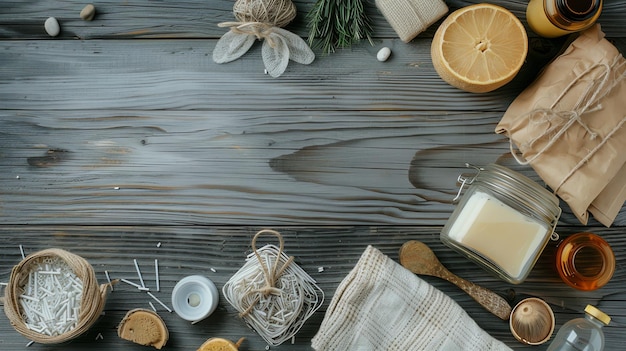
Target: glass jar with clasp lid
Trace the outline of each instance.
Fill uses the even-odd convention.
[[[467,189],[440,234],[441,241],[445,244],[509,283],[518,284],[525,280],[550,239],[557,240],[559,236],[554,231],[561,213],[558,198],[552,193],[524,175],[497,164],[490,164],[481,168],[475,167],[477,174],[463,174],[458,178],[461,185],[457,199],[466,185]]]

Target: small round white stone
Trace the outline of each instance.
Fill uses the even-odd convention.
[[[92,4],[88,4],[81,10],[80,15],[81,19],[85,20],[86,21],[90,21],[94,18],[96,10],[94,5]]]
[[[50,17],[45,21],[44,25],[45,31],[46,29],[47,34],[53,37],[57,36],[60,32],[60,27],[59,23],[56,18],[52,17]]]
[[[381,62],[383,62],[387,60],[390,56],[391,55],[391,51],[390,48],[386,47],[384,47],[380,49],[377,54],[377,60]]]

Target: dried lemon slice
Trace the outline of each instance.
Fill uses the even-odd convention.
[[[221,338],[210,338],[203,344],[200,347],[197,351],[237,351],[239,347],[245,339],[242,337],[235,343],[229,340]]]
[[[525,60],[528,49],[528,38],[524,27],[517,17],[505,8],[495,5],[483,3],[461,8],[448,16],[442,23],[436,32],[431,47],[431,55],[434,67],[442,79],[451,85],[466,91],[478,93],[488,92],[496,89],[511,81],[519,71]]]

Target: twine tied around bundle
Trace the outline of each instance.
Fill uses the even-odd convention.
[[[81,257],[61,249],[52,248],[37,252],[28,256],[12,269],[9,282],[6,288],[4,302],[5,313],[15,330],[27,338],[38,343],[47,344],[55,344],[64,342],[77,337],[89,329],[100,316],[104,308],[109,284],[98,285],[96,276],[91,265]],[[80,303],[78,319],[75,327],[64,333],[52,336],[40,333],[31,329],[26,325],[24,314],[20,302],[21,296],[25,293],[24,288],[29,281],[30,274],[36,265],[48,258],[57,258],[64,262],[68,267],[82,282],[82,297]]]
[[[588,134],[590,139],[594,140],[598,137],[598,133],[592,130],[582,119],[583,115],[601,110],[602,108],[601,100],[609,94],[626,76],[626,62],[621,55],[617,55],[611,63],[597,63],[589,67],[576,76],[563,90],[548,108],[537,108],[520,117],[529,119],[531,123],[536,124],[549,123],[549,128],[524,143],[524,148],[528,149],[538,140],[548,136],[548,142],[531,157],[526,159],[516,152],[512,139],[509,140],[511,153],[519,164],[528,165],[542,155],[551,147],[574,125],[579,124]],[[594,148],[589,151],[585,157],[578,162],[554,189],[554,193],[607,142],[626,122],[626,113],[621,121],[610,131],[606,134]],[[574,87],[588,77],[592,78],[577,101],[570,110],[556,111],[557,106]]]
[[[273,28],[277,27],[282,28],[291,22],[296,16],[296,8],[291,0],[240,0],[234,3],[233,12],[237,22],[223,22],[218,24],[218,27],[227,27],[237,34],[250,34],[255,36],[258,40],[265,39],[270,40],[270,45],[275,46],[270,36]]]
[[[295,257],[289,256],[286,262],[283,262],[279,270],[280,256],[282,255],[284,247],[284,241],[282,235],[277,231],[266,229],[258,232],[253,238],[251,244],[254,253],[258,260],[259,264],[262,268],[265,280],[265,285],[247,292],[244,296],[244,299],[250,295],[257,295],[252,304],[244,311],[239,314],[240,317],[246,317],[254,307],[260,300],[259,293],[266,297],[271,294],[278,295],[282,292],[282,289],[276,287],[276,281],[293,261]],[[265,233],[269,233],[275,235],[279,240],[279,249],[277,257],[273,265],[270,262],[264,263],[257,249],[256,244],[258,237]],[[271,268],[266,265],[271,265]]]
[[[303,64],[309,64],[314,60],[315,55],[302,38],[282,28],[291,22],[296,16],[296,8],[291,0],[237,0],[234,5],[233,10],[236,21],[218,23],[218,27],[227,27],[231,30],[223,35],[218,42],[213,53],[213,60],[217,63],[226,63],[236,60],[248,51],[256,39],[265,40],[262,47],[262,57],[268,73],[273,77],[278,77],[284,72],[290,59]]]
[[[251,244],[254,253],[249,254],[244,265],[233,275],[223,287],[222,291],[225,298],[239,313],[240,317],[264,339],[268,344],[276,346],[293,337],[303,325],[306,320],[322,305],[324,298],[323,291],[315,284],[315,280],[294,262],[294,258],[286,255],[284,251],[284,241],[281,234],[276,231],[266,229],[258,232],[254,237]],[[280,243],[278,247],[269,244],[260,248],[256,247],[257,239],[264,234],[271,234],[277,237]]]

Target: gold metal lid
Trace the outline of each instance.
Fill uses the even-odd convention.
[[[538,298],[528,298],[519,302],[512,311],[510,319],[510,329],[514,337],[522,343],[529,345],[539,345],[544,343],[550,339],[555,327],[555,319],[553,311],[547,303]]]
[[[590,305],[587,305],[584,311],[588,314],[599,320],[606,325],[610,324],[611,317],[606,314],[594,306]]]

